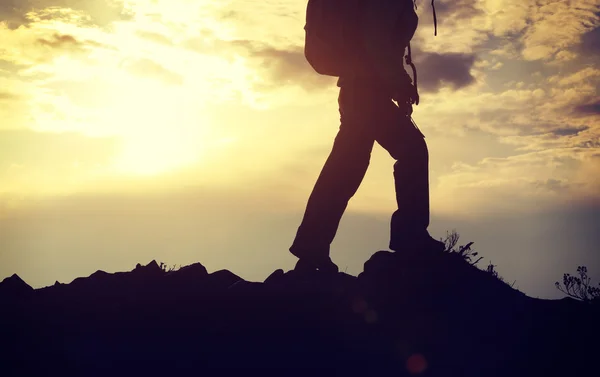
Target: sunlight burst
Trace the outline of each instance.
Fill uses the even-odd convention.
[[[152,83],[145,83],[136,80],[135,84],[128,87],[120,94],[121,100],[114,104],[114,108],[110,112],[113,124],[117,126],[122,142],[121,152],[115,161],[115,166],[120,172],[146,175],[151,174],[157,174],[195,163],[202,157],[203,144],[207,139],[208,128],[194,108],[200,108],[200,103],[195,106],[187,103],[191,100],[178,90],[169,90]]]

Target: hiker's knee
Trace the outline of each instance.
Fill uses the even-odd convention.
[[[354,192],[360,184],[369,166],[373,142],[368,140],[362,139],[352,132],[346,132],[340,131],[337,136],[332,151],[327,160],[323,169],[322,178],[330,182],[329,186],[336,191],[336,195],[347,196],[352,196]]]
[[[367,171],[370,164],[371,150],[370,148],[363,148],[350,154],[345,155],[343,161],[338,166],[339,170],[335,173],[341,178],[338,181],[338,195],[346,200],[348,200],[354,195],[361,183]]]
[[[345,160],[360,161],[371,158],[370,157],[374,142],[374,140],[371,134],[360,128],[350,124],[346,124],[341,126],[339,131],[335,139],[332,152],[338,155]]]
[[[403,143],[396,146],[398,147],[389,149],[390,155],[397,161],[401,163],[408,161],[412,161],[418,164],[427,163],[429,158],[427,145],[423,137],[414,137],[403,141]]]
[[[424,138],[419,135],[420,136],[415,138],[416,149],[417,149],[415,153],[417,157],[418,158],[425,161],[428,161],[429,156],[427,144]]]
[[[337,173],[346,176],[348,180],[352,182],[352,185],[360,183],[370,164],[371,152],[371,148],[363,147],[352,150],[348,150],[347,153],[338,155]]]

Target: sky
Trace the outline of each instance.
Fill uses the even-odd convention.
[[[0,7],[0,279],[16,273],[35,288],[90,275],[97,270],[127,271],[153,260],[176,266],[201,262],[211,271],[227,269],[248,280],[261,281],[277,268],[292,269],[296,259],[288,251],[313,185],[330,150],[339,125],[335,78],[317,75],[304,60],[303,51],[306,0],[2,0]],[[437,239],[456,229],[462,245],[473,240],[482,268],[492,263],[509,284],[534,297],[559,298],[554,282],[585,264],[596,284],[600,279],[600,0],[437,0],[438,33],[435,37],[430,1],[418,1],[419,27],[412,42],[413,58],[418,70],[421,102],[412,115],[426,137],[430,155],[431,234]],[[367,176],[345,213],[330,255],[343,271],[356,275],[374,252],[388,248],[389,219],[395,205],[392,158],[376,145]]]

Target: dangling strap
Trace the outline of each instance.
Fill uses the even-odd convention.
[[[409,41],[408,45],[408,49],[407,54],[405,58],[406,64],[410,66],[412,70],[413,74],[413,78],[415,90],[417,97],[415,100],[415,104],[417,105],[419,104],[418,85],[417,79],[418,79],[416,67],[412,61],[411,46]],[[432,0],[431,3],[433,9],[434,31],[434,36],[437,36],[437,16],[435,6],[435,0]],[[416,1],[413,2],[415,9],[417,9]]]
[[[434,26],[434,36],[437,36],[437,17],[435,7],[435,0],[432,0],[431,4],[433,8],[433,12]]]
[[[408,45],[408,49],[407,54],[405,58],[406,64],[410,66],[412,70],[413,74],[413,78],[415,90],[416,94],[417,92],[417,97],[415,100],[415,104],[417,105],[419,104],[418,87],[418,79],[416,67],[412,61],[411,46],[409,41]]]
[[[432,0],[431,4],[433,9],[434,30],[434,36],[437,36],[437,18],[435,6],[435,0]],[[415,10],[417,9],[417,5],[416,0],[413,0],[413,2]]]

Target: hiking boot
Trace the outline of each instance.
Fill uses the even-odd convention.
[[[433,238],[427,233],[423,234],[425,235],[411,237],[403,239],[397,239],[390,242],[390,249],[394,251],[409,251],[414,252],[439,253],[443,253],[445,250],[445,243],[440,241]]]
[[[312,259],[307,257],[299,259],[294,269],[295,271],[304,272],[310,272],[318,269],[320,271],[333,274],[337,273],[339,270],[338,266],[332,262],[331,257],[327,256],[316,259]]]
[[[299,258],[299,260],[294,269],[296,271],[312,271],[317,270],[330,273],[338,273],[338,266],[334,264],[329,256],[329,247],[299,247],[295,243],[289,250],[291,254]]]

